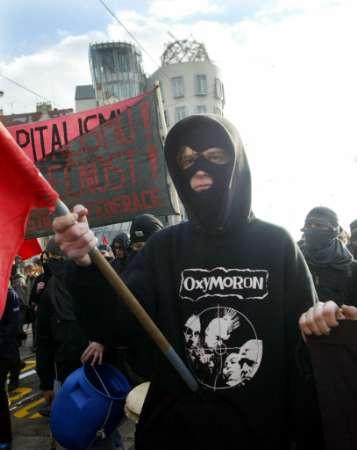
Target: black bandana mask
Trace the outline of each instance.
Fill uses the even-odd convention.
[[[331,229],[325,230],[311,228],[304,231],[305,240],[307,244],[311,249],[315,249],[317,250],[329,247],[333,240],[337,238],[337,231]]]
[[[222,203],[229,184],[232,171],[232,161],[225,164],[216,164],[207,160],[203,155],[200,155],[190,167],[182,171],[184,183],[183,187],[189,202],[191,209],[201,225],[208,229],[214,230],[218,224],[222,223]],[[209,189],[199,192],[194,191],[191,187],[190,182],[192,178],[198,171],[203,171],[212,178],[213,184]]]

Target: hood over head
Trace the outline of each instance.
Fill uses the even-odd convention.
[[[310,223],[315,223],[326,226],[333,229],[338,229],[339,226],[339,222],[337,214],[329,208],[321,206],[312,209],[307,215],[305,221],[305,226]]]
[[[130,230],[130,239],[131,243],[140,242],[145,242],[153,234],[158,231],[162,230],[164,227],[161,221],[152,214],[142,214],[135,217],[132,222]]]
[[[248,222],[252,216],[251,211],[251,178],[249,166],[242,142],[236,128],[226,119],[218,115],[209,114],[190,116],[178,122],[168,133],[165,143],[165,155],[169,171],[179,196],[191,220],[203,230],[214,233],[234,228]],[[197,152],[216,147],[224,149],[231,156],[226,164],[216,164],[202,156],[198,157],[189,169],[181,169],[178,164],[177,156],[179,152],[185,145]],[[197,171],[205,171],[213,180],[213,185],[208,189],[197,193],[190,187],[190,180]]]
[[[126,232],[122,232],[117,235],[116,235],[112,241],[111,246],[113,253],[114,251],[114,245],[116,242],[120,242],[125,251],[126,250],[127,250],[129,246],[130,242],[128,234]]]

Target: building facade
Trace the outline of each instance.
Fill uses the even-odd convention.
[[[83,111],[97,107],[97,103],[94,89],[92,85],[80,85],[76,86],[75,97],[75,111],[78,112]]]
[[[132,44],[123,42],[92,43],[89,48],[89,60],[92,79],[96,99],[99,105],[108,104],[136,96],[143,92],[145,87],[145,77],[142,66],[142,59],[140,51]]]
[[[30,112],[13,114],[9,115],[0,115],[0,121],[7,127],[40,121],[45,120],[56,118],[65,115],[73,113],[73,108],[61,109],[52,109],[52,106],[50,102],[40,102],[42,103],[37,103],[35,112]]]
[[[203,44],[192,41],[184,40],[186,41],[176,41],[168,45],[162,57],[162,64],[160,68],[150,76],[150,86],[154,85],[156,81],[160,82],[165,112],[166,121],[169,128],[184,117],[194,114],[213,113],[223,115],[223,111],[225,102],[224,89],[219,68],[214,64],[210,60]]]

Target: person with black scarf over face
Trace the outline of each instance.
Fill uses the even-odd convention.
[[[346,247],[338,238],[340,228],[338,222],[338,218],[335,212],[328,208],[324,207],[316,207],[309,212],[305,220],[305,224],[302,230],[304,233],[304,241],[301,248],[313,277],[314,282],[320,301],[324,302],[332,300],[340,305],[345,304],[357,306],[357,262],[353,261],[353,257]]]
[[[192,393],[160,352],[156,352],[150,366],[151,383],[136,430],[135,450],[268,450],[321,449],[320,421],[312,379],[302,373],[295,357],[296,349],[302,342],[298,327],[298,318],[316,299],[316,293],[302,254],[284,229],[256,219],[251,211],[251,177],[246,155],[237,131],[225,118],[212,115],[198,115],[183,119],[170,130],[165,143],[165,155],[171,177],[189,216],[189,220],[155,233],[129,265],[124,280],[188,366],[199,383],[199,393]],[[74,261],[67,275],[67,285],[78,306],[79,320],[89,334],[104,342],[125,341],[131,347],[148,348],[150,340],[142,334],[140,326],[91,262],[87,252],[97,243],[86,222],[87,208],[77,205],[71,214],[55,219],[53,226],[60,246]]]

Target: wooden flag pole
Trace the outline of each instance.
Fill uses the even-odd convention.
[[[98,248],[94,248],[89,254],[93,262],[98,268],[104,277],[114,289],[122,301],[124,301],[146,331],[185,382],[189,389],[195,392],[198,390],[198,383],[174,349],[160,330],[133,294],[124,283],[121,278],[115,271],[110,264],[100,252]],[[69,209],[61,200],[56,204],[55,216],[62,216],[70,213]]]

